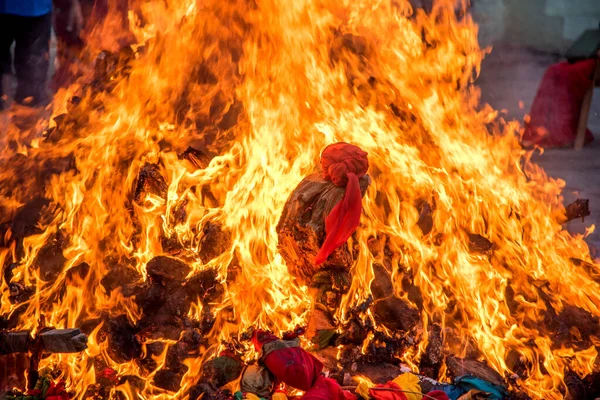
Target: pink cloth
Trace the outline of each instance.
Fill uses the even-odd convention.
[[[525,130],[522,140],[524,146],[538,145],[544,147],[559,147],[572,146],[575,141],[582,103],[586,93],[592,86],[592,77],[597,60],[586,60],[572,64],[565,62],[552,65],[546,70],[532,106],[529,120],[525,126]],[[586,130],[585,143],[591,142],[593,138],[592,132]]]

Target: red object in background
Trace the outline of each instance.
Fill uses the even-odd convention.
[[[400,390],[402,390],[399,385],[395,383],[390,381],[385,384],[381,385],[381,384],[373,388],[369,389],[369,395],[371,399],[376,400],[407,400],[406,395]]]
[[[368,169],[367,153],[356,146],[341,142],[326,147],[321,156],[321,163],[324,179],[329,180],[337,186],[345,186],[346,190],[343,198],[332,210],[325,220],[326,238],[315,260],[316,265],[321,264],[338,247],[345,243],[358,227],[362,210],[362,197],[359,184],[359,178],[365,175]]]
[[[575,141],[582,103],[587,92],[592,86],[592,78],[595,66],[596,60],[586,60],[572,64],[565,62],[552,65],[546,70],[532,106],[529,121],[525,126],[525,130],[522,141],[525,147],[536,145],[544,147],[559,147],[572,146]],[[585,144],[593,141],[593,134],[586,129]]]
[[[342,389],[334,379],[323,377],[325,376],[319,376],[313,387],[304,394],[301,398],[303,400],[355,400],[358,398],[349,392]]]
[[[263,355],[261,359],[264,364],[280,383],[282,382],[294,388],[304,391],[308,391],[318,379],[323,368],[323,364],[312,355],[300,347],[286,347],[290,343],[281,341],[275,336],[258,329],[254,334],[252,340],[255,346],[256,350],[263,350]],[[281,346],[275,346],[272,351],[266,352],[263,346],[268,343],[277,342],[281,342]]]

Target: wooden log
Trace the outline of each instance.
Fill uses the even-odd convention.
[[[73,353],[82,351],[87,348],[87,335],[83,334],[80,329],[76,328],[70,329],[51,329],[39,334],[36,339],[33,339],[29,331],[9,332],[0,332],[0,355],[16,353],[26,353],[37,349],[36,343],[41,343],[41,350],[45,352],[54,353]]]
[[[585,217],[590,215],[589,206],[589,199],[578,199],[565,207],[565,219],[563,223],[571,221],[578,218],[582,218],[582,221]]]
[[[309,281],[318,270],[330,268],[342,268],[349,269],[354,260],[346,244],[340,247],[322,264],[318,266],[314,266],[314,260],[325,238],[325,220],[327,216],[338,202],[343,199],[345,188],[334,185],[331,181],[324,180],[321,173],[317,171],[303,179],[287,200],[281,217],[277,226],[278,240],[279,238],[278,248],[288,267],[289,272],[296,277],[303,281]],[[370,177],[366,175],[358,179],[363,197],[368,187],[370,182]]]
[[[24,353],[28,352],[32,342],[32,338],[29,331],[22,331],[18,332],[0,332],[0,355],[5,355],[15,353]]]
[[[73,353],[80,352],[86,349],[88,340],[87,335],[83,334],[79,328],[72,328],[70,329],[53,329],[39,334],[38,337],[43,344],[43,347],[46,352],[55,353]]]
[[[152,193],[166,200],[167,196],[168,186],[157,165],[153,164],[146,164],[139,172],[137,183],[134,190],[134,201],[139,203],[142,200],[146,193]]]
[[[418,310],[399,298],[394,296],[391,296],[386,298],[378,300],[373,303],[373,311],[376,321],[395,331],[401,330],[407,332],[409,331],[417,325],[420,319],[420,314]]]

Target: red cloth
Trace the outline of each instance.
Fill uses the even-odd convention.
[[[367,153],[356,146],[341,142],[326,147],[321,156],[321,164],[324,179],[329,180],[337,186],[345,186],[346,190],[343,198],[332,210],[325,220],[326,238],[315,260],[315,265],[322,264],[335,249],[344,244],[358,227],[362,210],[362,197],[359,184],[359,178],[365,175],[368,169],[368,162]]]
[[[54,384],[54,382],[51,382],[46,394],[45,400],[69,400],[69,396],[65,389],[65,382],[61,380],[58,384]]]
[[[428,398],[426,399],[433,398],[437,400],[450,400],[450,399],[446,393],[440,390],[437,390],[427,393]]]
[[[529,121],[526,125],[522,141],[525,146],[539,145],[545,147],[561,147],[573,145],[576,136],[582,102],[586,93],[592,86],[592,77],[596,61],[591,59],[571,64],[564,62],[552,65],[546,70],[532,106]],[[585,139],[585,143],[593,141],[593,134],[587,129]]]
[[[297,389],[304,391],[308,391],[319,377],[324,365],[311,354],[300,347],[281,347],[267,353],[263,352],[262,361],[269,371],[275,376],[277,380]],[[258,330],[253,335],[253,342],[257,350],[263,350],[265,344],[277,341],[282,342],[274,335]]]
[[[333,379],[320,376],[316,381],[313,387],[304,394],[301,398],[301,400],[355,400],[358,398],[349,392],[341,389],[337,382]]]
[[[391,381],[384,384],[378,385],[374,388],[369,389],[369,395],[371,399],[376,400],[408,400],[405,394],[401,390],[400,386],[395,383]]]

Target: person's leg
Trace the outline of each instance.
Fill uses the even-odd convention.
[[[9,74],[12,69],[12,62],[10,48],[14,39],[14,32],[13,28],[14,24],[14,18],[19,18],[14,16],[5,14],[0,14],[0,111],[6,106],[5,96],[5,92],[3,88],[2,79],[4,74]]]
[[[35,106],[43,104],[47,101],[47,79],[49,63],[49,47],[52,25],[52,15],[49,13],[39,17],[22,17],[23,23],[16,33],[15,58],[14,62],[18,82],[15,97],[15,101],[21,104]]]

